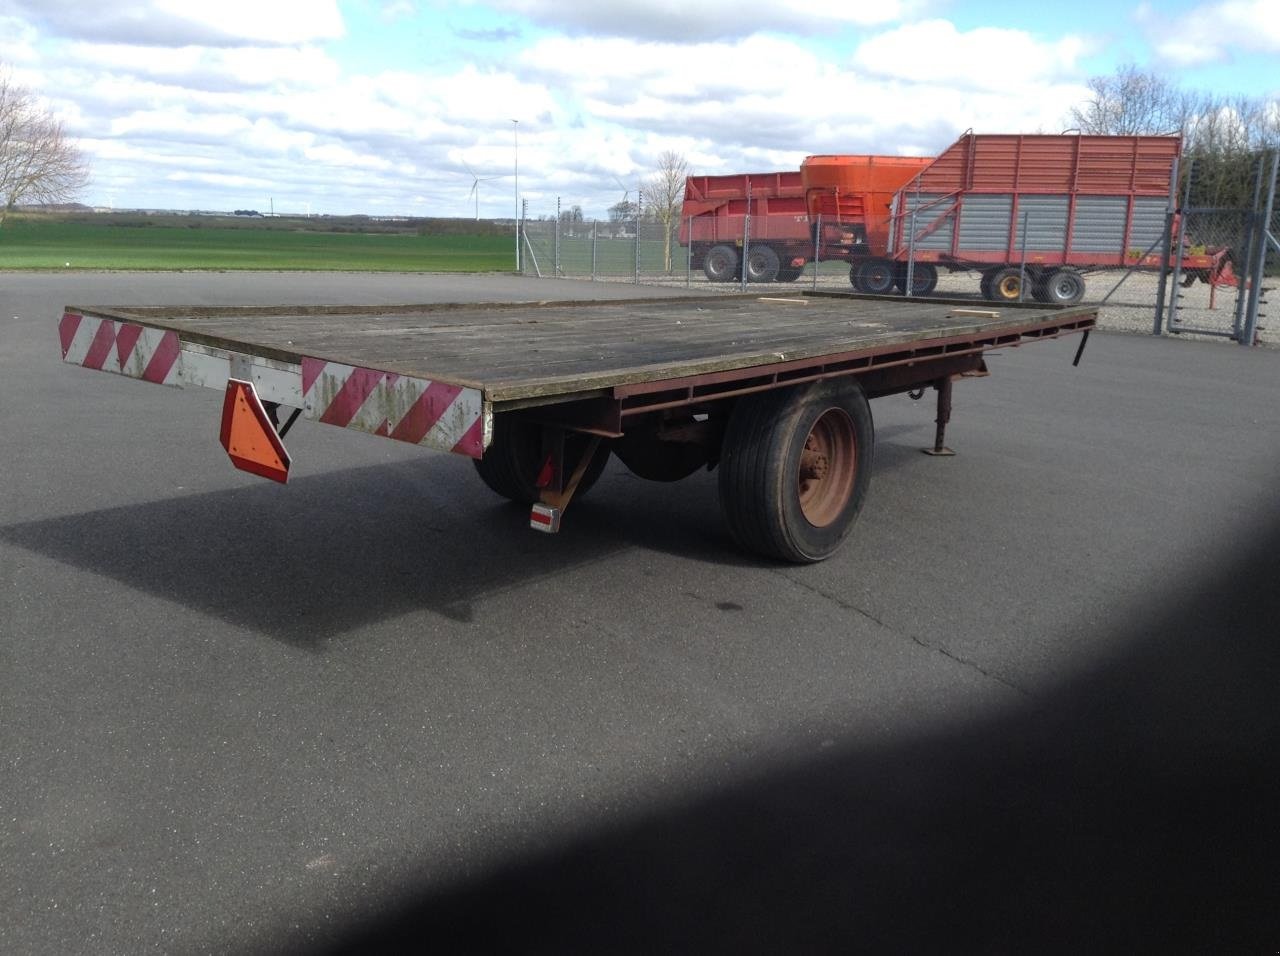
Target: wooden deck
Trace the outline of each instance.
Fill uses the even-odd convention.
[[[426,306],[226,307],[68,308],[177,332],[183,340],[292,363],[311,357],[480,389],[491,402],[581,394],[620,385],[749,368],[884,347],[989,335],[1003,331],[1056,325],[1096,313],[1092,306],[1061,310],[1030,305],[1015,307],[975,302],[869,299],[843,295],[794,293],[782,294],[593,302]]]

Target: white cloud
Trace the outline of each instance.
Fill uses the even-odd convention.
[[[1280,0],[1229,0],[1200,6],[1174,17],[1143,2],[1134,17],[1151,40],[1158,56],[1176,66],[1190,66],[1229,59],[1235,53],[1258,53],[1280,55]]]
[[[1088,42],[1081,36],[1069,35],[1052,42],[1041,41],[1024,31],[1000,28],[981,28],[962,32],[946,20],[930,20],[903,26],[878,35],[862,43],[853,56],[854,64],[872,74],[918,83],[928,83],[970,89],[1016,92],[1029,83],[1049,82],[1075,73],[1080,58],[1088,50]]]
[[[387,22],[392,22],[410,17],[416,14],[417,10],[416,5],[412,0],[389,0],[380,4],[378,13],[381,19]]]
[[[336,0],[179,0],[60,0],[6,0],[10,11],[28,22],[64,37],[146,46],[224,46],[247,45],[282,46],[341,37],[345,28]]]
[[[534,0],[498,0],[577,31],[594,16],[647,22],[652,33],[679,33],[668,42],[544,32],[499,64],[454,56],[457,33],[435,18],[440,44],[417,64],[402,56],[383,69],[358,68],[337,59],[366,35],[335,46],[318,42],[341,26],[325,22],[323,2],[319,24],[291,34],[298,42],[274,46],[270,19],[254,27],[191,15],[163,36],[121,38],[130,15],[144,9],[172,25],[181,11],[175,3],[125,3],[104,11],[93,5],[49,4],[51,15],[32,0],[0,0],[0,11],[31,10],[27,35],[35,57],[21,80],[46,94],[92,157],[94,182],[86,201],[158,207],[264,208],[269,195],[282,207],[350,212],[379,208],[434,215],[474,215],[470,174],[502,177],[481,187],[481,214],[508,215],[513,204],[514,118],[519,121],[520,187],[535,214],[549,212],[558,196],[597,215],[648,172],[664,149],[675,149],[700,173],[794,169],[809,152],[935,153],[968,127],[988,132],[1057,131],[1068,109],[1084,97],[1074,66],[1086,41],[1066,36],[1047,43],[1027,33],[1007,30],[960,31],[940,20],[842,33],[839,25],[867,15],[892,21],[907,9],[903,4],[819,11],[794,1],[649,5],[551,4]],[[732,21],[740,35],[729,41],[701,40],[673,28],[685,16],[696,34],[706,20]],[[383,13],[406,14],[403,3],[365,0],[372,31]],[[78,8],[89,22],[59,32],[51,22]],[[845,39],[815,43],[800,34],[814,24]],[[978,75],[974,65],[1001,62],[995,79]],[[786,21],[787,30],[755,32],[763,24]],[[527,34],[529,21],[512,17],[517,34]]]
[[[340,80],[340,68],[326,53],[315,47],[280,48],[252,47],[233,48],[186,46],[168,48],[76,42],[66,45],[66,55],[72,63],[118,78],[132,77],[204,92],[225,92],[276,87],[291,88],[329,86]]]
[[[901,21],[920,11],[926,0],[882,0],[872,3],[851,2],[816,6],[806,0],[621,0],[606,2],[565,2],[561,0],[488,0],[487,6],[528,18],[535,23],[577,35],[599,35],[681,43],[692,43],[739,38],[762,32],[808,35],[823,34],[842,26],[872,26]]]
[[[0,14],[0,63],[12,63],[19,62],[28,63],[36,61],[38,57],[35,47],[37,36],[36,29],[20,18]]]

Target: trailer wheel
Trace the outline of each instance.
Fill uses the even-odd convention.
[[[999,270],[987,270],[982,273],[979,287],[982,298],[991,301],[994,297],[992,291],[992,283],[996,275]]]
[[[487,486],[497,494],[519,504],[531,505],[540,501],[540,490],[535,483],[542,464],[541,430],[538,425],[507,415],[495,415],[493,426],[493,440],[482,458],[473,461],[476,471]],[[606,466],[610,453],[608,446],[602,443],[584,474],[575,492],[575,498],[583,496],[598,479]],[[570,432],[566,437],[566,459],[576,462],[589,440],[587,436]]]
[[[748,282],[774,282],[779,274],[780,261],[776,252],[771,246],[750,246],[745,265]]]
[[[936,267],[929,263],[916,263],[912,271],[912,289],[910,294],[914,296],[922,296],[929,295],[936,287],[938,280],[938,273]],[[894,285],[901,293],[906,291],[906,264],[901,264],[897,270]]]
[[[626,468],[638,477],[648,480],[662,482],[675,482],[688,477],[707,465],[710,459],[709,450],[705,445],[689,442],[664,441],[652,434],[640,433],[629,433],[614,441],[613,452]]]
[[[745,549],[764,556],[799,563],[817,562],[831,555],[851,531],[870,483],[874,434],[871,412],[865,395],[856,381],[825,380],[781,390],[755,394],[739,399],[731,415],[723,445],[719,479],[720,506],[735,540]]]
[[[803,268],[786,267],[779,269],[777,276],[777,281],[782,282],[794,282],[800,277],[803,272]]]
[[[1007,267],[994,272],[990,281],[988,299],[999,302],[1010,303],[1015,303],[1021,300],[1023,278],[1020,269]]]
[[[851,267],[851,282],[857,291],[869,294],[885,295],[893,291],[896,274],[894,265],[887,260],[874,258],[860,261]]]
[[[710,282],[728,282],[734,277],[738,266],[738,253],[734,247],[721,244],[711,248],[706,255],[703,266],[704,273]]]
[[[1075,305],[1083,299],[1085,292],[1085,282],[1083,276],[1074,269],[1061,268],[1053,270],[1043,279],[1040,287],[1043,289],[1043,301],[1060,306]]]

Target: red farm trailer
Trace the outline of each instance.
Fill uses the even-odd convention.
[[[726,282],[741,277],[742,250],[747,229],[747,214],[750,210],[747,268],[749,282],[795,281],[812,253],[813,243],[799,171],[687,177],[678,242],[690,248],[691,268],[701,268],[711,282]]]
[[[692,268],[702,268],[710,281],[741,279],[744,247],[748,282],[794,281],[816,253],[823,260],[848,258],[887,247],[891,201],[900,186],[931,161],[927,158],[869,155],[809,156],[800,171],[687,177],[679,244],[689,246]]]
[[[994,135],[967,133],[897,190],[892,199],[889,229],[883,234],[868,231],[869,242],[850,249],[850,281],[858,291],[880,295],[905,288],[908,261],[912,262],[912,293],[929,294],[936,284],[939,269],[980,271],[980,291],[989,301],[1016,302],[1030,295],[1040,302],[1063,305],[1079,303],[1085,292],[1084,272],[1103,268],[1157,267],[1181,139],[1174,136]],[[1184,269],[1213,283],[1231,267],[1227,249],[1206,249],[1183,261]],[[821,191],[809,192],[808,207],[813,216],[826,200]]]

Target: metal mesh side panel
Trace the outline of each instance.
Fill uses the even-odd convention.
[[[1019,199],[1016,227],[1017,231],[1015,248],[1021,247],[1022,242],[1021,227],[1025,216],[1026,222],[1026,248],[1031,251],[1062,253],[1066,246],[1069,201],[1067,195],[1021,195]]]
[[[1132,231],[1130,241],[1130,247],[1142,250],[1149,247],[1160,238],[1164,230],[1167,210],[1167,199],[1159,197],[1135,197]]]
[[[911,228],[911,211],[917,211],[915,222],[915,233],[920,233],[952,207],[953,203],[949,199],[930,204],[942,198],[940,194],[912,193],[905,196],[906,230]],[[914,241],[914,248],[918,250],[934,250],[945,252],[950,251],[954,230],[954,219],[945,219],[934,232]],[[905,241],[898,247],[904,251],[909,247]]]
[[[1122,196],[1092,196],[1082,195],[1077,198],[1076,218],[1071,251],[1078,253],[1109,253],[1117,256],[1124,251],[1124,237],[1129,198]]]
[[[1000,252],[1008,247],[1012,206],[1012,194],[970,194],[965,197],[959,223],[959,248],[962,252]]]

